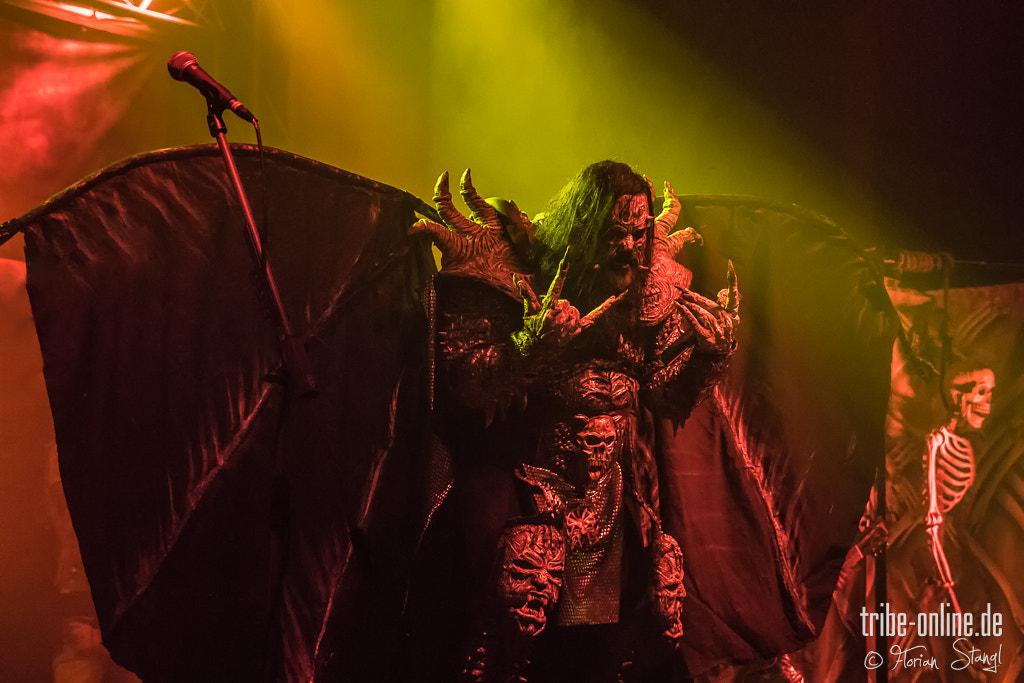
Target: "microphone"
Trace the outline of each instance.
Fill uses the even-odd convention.
[[[173,79],[187,83],[197,88],[205,97],[210,107],[220,111],[229,109],[242,119],[256,124],[256,117],[225,88],[216,81],[199,66],[197,58],[191,53],[184,51],[179,51],[171,56],[167,65],[169,73]]]

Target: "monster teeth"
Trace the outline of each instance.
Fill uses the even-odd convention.
[[[526,603],[528,604],[514,610],[514,612],[521,617],[535,623],[542,623],[544,619],[543,609],[539,608],[531,608],[530,603]]]

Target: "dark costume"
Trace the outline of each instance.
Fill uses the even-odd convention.
[[[692,229],[670,234],[680,208],[669,188],[663,214],[654,222],[648,182],[623,164],[603,161],[584,170],[575,182],[575,194],[606,209],[595,214],[579,211],[573,220],[594,222],[586,231],[570,224],[565,231],[586,234],[598,245],[570,244],[582,258],[561,258],[555,272],[544,272],[554,247],[541,241],[529,220],[511,204],[504,215],[478,197],[467,175],[463,179],[463,196],[473,211],[473,222],[456,212],[443,175],[434,200],[450,229],[423,221],[415,229],[434,235],[444,257],[437,282],[440,373],[453,401],[476,414],[460,418],[448,438],[457,440],[466,420],[490,421],[497,410],[502,415],[479,443],[455,445],[456,486],[483,486],[469,474],[488,461],[495,476],[486,480],[492,496],[497,483],[507,507],[465,511],[479,568],[489,567],[492,552],[509,554],[508,533],[498,539],[504,525],[536,524],[541,519],[563,539],[565,558],[558,589],[543,599],[519,604],[503,595],[493,602],[518,624],[519,637],[533,638],[551,621],[557,628],[630,623],[625,639],[661,633],[669,650],[682,635],[682,556],[676,539],[662,531],[658,507],[657,465],[653,447],[652,415],[681,422],[721,378],[735,345],[733,331],[739,319],[736,282],[714,302],[689,291],[690,273],[673,258],[687,241],[700,240]],[[487,671],[486,658],[474,653],[468,677],[473,680],[507,680],[509,671]],[[491,245],[504,243],[504,250],[481,249],[474,244],[485,230]],[[589,307],[608,297],[584,318],[571,304],[582,299]],[[498,593],[507,581],[508,567],[498,568]],[[550,288],[541,302],[533,292],[542,283]],[[564,192],[550,212],[574,200]],[[633,659],[632,646],[626,644],[621,665]],[[492,642],[483,649],[508,649],[508,643]],[[504,618],[484,613],[482,623]]]

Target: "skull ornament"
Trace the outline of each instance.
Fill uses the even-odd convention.
[[[565,544],[560,532],[551,525],[543,524],[524,524],[508,529],[503,538],[499,582],[499,596],[506,610],[521,634],[532,637],[538,634],[546,627],[546,612],[557,601],[562,583],[565,559]]]
[[[986,368],[958,374],[953,380],[952,395],[953,400],[957,407],[957,426],[961,429],[979,430],[990,413],[991,409],[992,394],[995,387],[995,380],[993,370]]]
[[[655,613],[663,629],[663,635],[676,642],[683,634],[681,620],[683,599],[686,593],[683,583],[683,556],[677,542],[671,535],[661,532],[657,537],[653,546],[653,583],[652,588]]]
[[[570,463],[568,463],[569,477],[575,486],[586,486],[597,482],[615,461],[617,434],[614,418],[607,415],[600,415],[589,418],[580,414],[576,420],[584,424],[573,438],[575,448]]]

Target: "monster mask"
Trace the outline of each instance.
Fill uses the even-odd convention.
[[[651,221],[648,199],[645,193],[619,196],[612,210],[608,232],[608,245],[603,258],[597,265],[607,293],[613,294],[625,291],[635,281],[642,258],[646,231]]]
[[[524,524],[509,529],[503,538],[499,582],[499,595],[506,610],[522,635],[535,636],[545,629],[548,611],[558,599],[561,586],[565,560],[565,544],[560,532],[548,524]]]

